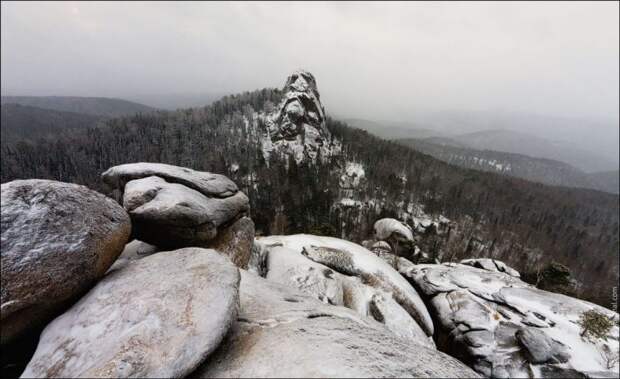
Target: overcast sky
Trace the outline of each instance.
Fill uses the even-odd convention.
[[[619,111],[619,8],[617,2],[597,3],[472,3],[344,3],[340,4],[316,3],[94,3],[65,2],[61,3],[15,3],[3,1],[1,7],[1,82],[3,95],[62,95],[132,97],[142,94],[229,92],[282,86],[289,71],[302,67],[315,73],[326,109],[345,115],[379,119],[399,119],[414,111],[451,109],[524,111],[561,116],[580,116],[617,120]]]

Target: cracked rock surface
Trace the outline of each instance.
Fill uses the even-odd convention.
[[[413,265],[401,272],[412,281],[423,294],[436,321],[436,338],[438,349],[445,351],[471,366],[475,370],[486,377],[561,377],[578,375],[618,377],[618,365],[609,368],[601,352],[605,350],[617,352],[619,331],[617,326],[618,314],[594,304],[559,294],[540,290],[509,274],[493,270],[480,269],[461,264]],[[604,338],[592,340],[581,336],[580,316],[588,310],[595,310],[614,320],[615,324]]]

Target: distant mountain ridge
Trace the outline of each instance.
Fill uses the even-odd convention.
[[[1,96],[1,105],[10,104],[17,104],[34,107],[59,111],[79,113],[87,115],[109,117],[119,117],[139,113],[152,112],[157,109],[143,104],[116,98],[96,97],[45,96]]]
[[[102,121],[106,117],[47,109],[17,104],[8,103],[1,106],[1,116],[0,129],[2,144],[7,144],[15,142],[19,140],[27,140],[32,141],[49,136],[56,136],[60,133],[72,132],[71,130],[87,128],[96,126],[98,122]]]
[[[608,171],[593,173],[589,174],[589,177],[594,181],[598,183],[602,188],[606,188],[610,190],[608,192],[616,193],[620,192],[619,188],[620,186],[620,170],[611,170],[613,171]]]
[[[492,150],[527,155],[536,158],[543,158],[555,160],[567,163],[586,172],[593,172],[613,169],[617,167],[614,163],[607,159],[594,153],[584,150],[565,142],[548,140],[526,133],[518,132],[511,130],[496,129],[494,130],[487,130],[454,136],[449,138],[470,148],[482,150]]]
[[[415,138],[423,138],[441,136],[447,136],[447,135],[432,129],[419,127],[415,124],[399,122],[383,122],[352,118],[343,118],[342,121],[353,127],[365,130],[379,137],[386,139]]]
[[[547,117],[537,117],[529,118],[524,115],[516,114],[514,120],[503,114],[467,112],[444,112],[437,114],[422,113],[412,118],[410,122],[377,121],[349,118],[342,119],[351,125],[367,131],[385,139],[422,138],[434,138],[433,143],[484,150],[491,150],[525,155],[535,158],[545,158],[563,162],[589,173],[613,170],[618,169],[617,146],[615,151],[610,145],[617,144],[618,136],[608,131],[605,138],[601,136],[600,131],[593,130],[590,136],[578,127],[588,130],[589,124],[585,121]],[[580,138],[574,137],[575,133],[579,134]],[[565,125],[566,131],[561,130]]]
[[[414,138],[397,140],[397,142],[454,165],[466,168],[497,173],[522,178],[528,180],[545,184],[569,187],[596,189],[612,193],[618,193],[617,171],[589,174],[566,163],[544,158],[536,158],[526,155],[490,150],[480,150],[467,147],[465,144],[453,139],[432,137],[434,138],[418,139]],[[614,172],[616,179],[614,183]]]

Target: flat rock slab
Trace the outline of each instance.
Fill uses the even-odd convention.
[[[131,233],[131,225],[128,213],[113,200],[84,186],[47,180],[17,180],[1,185],[1,294],[0,298],[2,315],[1,328],[2,342],[6,342],[31,327],[54,317],[58,311],[87,290],[105,273],[122,251]]]
[[[478,377],[476,373],[457,360],[436,350],[407,342],[395,336],[379,323],[358,315],[346,308],[324,304],[297,291],[242,270],[239,320],[217,350],[191,377],[207,378],[216,377],[445,377]]]
[[[138,163],[133,163],[116,166],[110,168],[102,174],[102,181],[112,189],[116,189],[123,191],[126,183],[132,180],[139,179],[151,176],[157,176],[162,178],[171,183],[176,183],[184,185],[210,197],[228,197],[238,192],[238,188],[235,183],[225,176],[211,173],[193,170],[188,168],[159,163],[151,163],[142,162]]]
[[[38,348],[22,376],[27,377],[183,377],[195,369],[219,344],[236,318],[238,306],[239,271],[229,260],[210,249],[186,248],[169,252],[161,252],[133,262],[122,268],[111,272],[74,306],[47,326],[41,336]]]

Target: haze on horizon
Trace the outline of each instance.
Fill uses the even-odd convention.
[[[450,110],[512,112],[597,120],[600,124],[584,124],[587,130],[565,130],[577,140],[586,132],[605,142],[618,136],[619,92],[619,6],[617,2],[523,3],[241,3],[158,3],[1,2],[1,95],[107,96],[139,100],[155,94],[224,94],[282,85],[288,72],[303,67],[316,75],[322,99],[329,112],[340,116],[382,120],[406,121],[418,113]]]

